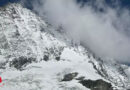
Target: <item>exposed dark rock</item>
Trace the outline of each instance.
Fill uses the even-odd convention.
[[[15,35],[16,37],[20,36],[20,34],[18,30],[16,30]],[[17,26],[16,25],[16,27],[17,27]]]
[[[5,69],[6,67],[5,66],[7,62],[3,62],[5,63],[0,63],[0,69]]]
[[[55,58],[58,62],[60,60],[60,56],[59,56]]]
[[[91,80],[81,80],[80,83],[84,86],[91,89],[92,90],[113,90],[112,85],[111,84],[100,79],[95,81]]]
[[[83,76],[76,78],[76,80],[81,80],[79,81],[84,80],[85,77]]]
[[[12,67],[12,66],[16,68],[17,69],[21,70],[23,67],[24,66],[26,66],[28,64],[34,62],[32,61],[36,61],[36,59],[34,58],[28,57],[30,58],[26,57],[23,56],[23,57],[16,58],[10,62],[10,67]]]
[[[48,55],[44,55],[44,58],[42,58],[46,61],[50,60],[49,59],[49,56]]]
[[[58,61],[60,61],[61,57],[60,57],[64,48],[65,47],[57,47],[53,46],[55,47],[46,48],[46,49],[44,53],[43,60],[46,61],[47,61],[53,58]]]
[[[103,61],[102,60],[98,62],[101,62],[99,63],[100,69],[98,68],[97,67],[94,63],[94,62],[90,61],[88,62],[92,63],[93,67],[97,72],[98,74],[105,78],[108,78],[108,75],[105,69],[104,70]],[[100,60],[99,58],[98,60]]]
[[[43,28],[42,27],[40,31],[43,32],[46,30]]]
[[[75,73],[71,73],[64,75],[64,77],[62,81],[70,81],[74,79],[78,74],[76,71]]]

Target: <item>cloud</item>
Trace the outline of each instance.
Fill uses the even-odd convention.
[[[130,14],[129,10],[118,7],[116,8],[112,8],[105,4],[104,0],[96,0],[93,5],[93,3],[89,3],[83,6],[82,2],[78,4],[76,1],[77,0],[40,0],[40,3],[35,2],[33,5],[33,9],[42,17],[47,19],[49,21],[48,22],[57,27],[57,26],[62,25],[64,29],[68,34],[69,35],[75,39],[75,41],[80,41],[82,45],[83,45],[88,48],[95,53],[95,54],[104,59],[112,58],[122,63],[130,63],[130,19]]]

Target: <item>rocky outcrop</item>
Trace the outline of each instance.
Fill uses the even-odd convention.
[[[64,75],[64,77],[62,81],[70,81],[74,79],[78,74],[76,71],[75,73],[71,73]]]
[[[17,58],[13,59],[10,63],[10,67],[13,67],[19,70],[22,70],[23,66],[26,66],[28,64],[36,61],[36,59],[31,57],[30,58],[22,56],[22,57]]]
[[[113,90],[112,85],[109,83],[100,79],[101,80],[92,81],[94,80],[84,80],[80,81],[81,84],[86,87],[91,89],[92,90]]]

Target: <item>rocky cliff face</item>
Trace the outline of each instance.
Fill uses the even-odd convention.
[[[54,28],[39,17],[28,9],[24,8],[19,4],[10,4],[0,8],[0,75],[3,79],[4,86],[0,88],[2,90],[90,90],[88,89],[96,90],[100,89],[95,89],[96,87],[101,89],[105,88],[109,87],[109,90],[113,89],[124,90],[128,88],[129,82],[127,76],[124,71],[120,64],[115,63],[111,59],[111,62],[107,62],[100,59],[100,58],[96,57],[87,50],[81,45],[73,45],[73,41],[69,38],[62,32],[62,28]],[[106,87],[99,86],[101,85],[106,85]],[[98,81],[103,84],[97,83]]]

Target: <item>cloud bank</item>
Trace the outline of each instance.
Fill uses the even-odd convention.
[[[97,55],[103,58],[104,59],[114,59],[122,63],[130,63],[130,11],[124,8],[124,9],[119,7],[113,8],[110,7],[106,4],[105,4],[104,0],[95,0],[95,2],[93,3],[89,3],[85,5],[82,4],[84,3],[77,3],[77,1],[75,0],[39,0],[38,4],[37,1],[37,0],[33,2],[33,9],[41,16],[47,19],[52,25],[57,27],[60,25],[62,25],[64,29],[68,34],[69,35],[75,39],[75,41],[80,41],[82,45],[83,45],[88,48]]]

